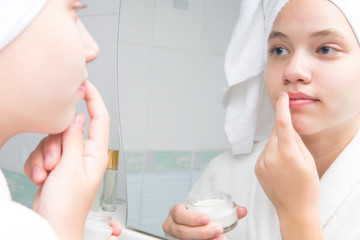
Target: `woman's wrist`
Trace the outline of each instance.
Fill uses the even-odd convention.
[[[287,213],[283,214],[279,214],[280,227],[282,238],[284,240],[289,240],[287,239],[296,240],[301,240],[305,239],[310,240],[323,240],[321,220],[320,215],[320,211],[316,209],[317,210],[307,211],[307,212],[299,210],[299,212],[295,214],[289,214]]]

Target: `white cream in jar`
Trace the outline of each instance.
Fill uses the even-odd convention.
[[[208,214],[211,221],[220,224],[224,229],[224,233],[229,231],[233,229],[237,226],[237,213],[236,206],[232,200],[232,198],[230,194],[218,192],[214,192],[210,193],[201,193],[189,198],[187,202],[187,206],[188,210],[195,212],[200,212]]]

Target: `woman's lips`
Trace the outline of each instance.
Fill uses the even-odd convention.
[[[312,97],[308,95],[301,92],[288,92],[289,98],[289,105],[290,109],[296,109],[304,107],[308,105],[313,104],[319,102],[319,100]]]
[[[79,90],[80,94],[81,92],[82,97],[86,96],[85,95],[86,90],[85,86],[85,82],[86,80],[80,85]]]

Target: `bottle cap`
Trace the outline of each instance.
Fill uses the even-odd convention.
[[[108,163],[107,170],[116,170],[118,169],[119,157],[119,150],[108,150]]]

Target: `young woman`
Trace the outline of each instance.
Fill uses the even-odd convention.
[[[95,195],[106,167],[109,132],[109,115],[101,97],[96,89],[88,80],[86,64],[98,56],[99,48],[78,18],[77,10],[83,7],[80,0],[29,0],[25,1],[1,0],[0,5],[0,105],[0,146],[17,133],[32,132],[51,134],[44,139],[30,157],[25,170],[32,180],[40,186],[34,201],[33,211],[12,201],[2,172],[0,178],[0,239],[81,239],[87,214]],[[84,115],[75,113],[76,105],[81,99],[85,99],[90,117],[88,139],[84,139],[84,128],[86,120]],[[121,230],[119,223],[114,223],[114,235],[119,235]]]
[[[223,191],[231,193],[236,202],[246,207],[238,207],[238,216],[240,220],[237,228],[225,235],[231,239],[255,239],[259,240],[292,239],[324,239],[328,240],[345,239],[359,239],[360,210],[359,206],[360,196],[360,135],[358,131],[360,118],[360,50],[359,43],[360,23],[357,14],[360,9],[359,1],[352,0],[334,1],[324,0],[281,0],[277,1],[264,1],[263,8],[265,13],[265,34],[267,54],[263,78],[269,99],[275,110],[275,125],[267,140],[256,143],[249,154],[234,155],[226,153],[211,162],[190,194],[205,191]],[[172,207],[163,227],[166,234],[179,239],[225,239],[220,226],[210,222],[207,215],[199,213],[190,213],[182,203]],[[256,53],[257,49],[253,48],[249,52]]]

